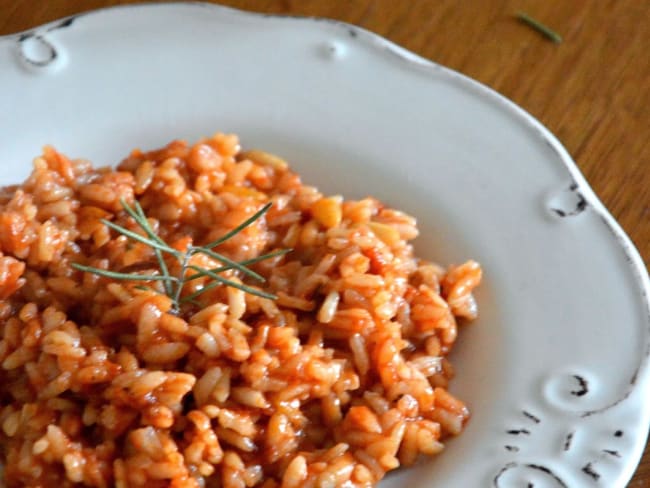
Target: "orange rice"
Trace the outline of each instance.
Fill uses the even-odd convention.
[[[321,194],[315,187],[304,185],[284,160],[259,150],[241,152],[237,136],[217,134],[192,146],[179,140],[152,152],[135,151],[116,168],[94,168],[85,160],[72,160],[48,146],[34,162],[34,170],[24,184],[0,190],[0,441],[6,486],[226,488],[374,487],[388,471],[413,464],[421,454],[436,455],[443,449],[443,440],[461,432],[469,414],[465,405],[446,390],[454,371],[446,358],[456,339],[458,321],[476,318],[476,305],[471,292],[481,281],[481,268],[473,261],[446,269],[414,257],[410,241],[418,235],[415,219],[372,198],[355,201]],[[118,281],[74,270],[71,262],[118,271],[157,268],[153,249],[110,230],[100,219],[104,218],[138,232],[137,224],[121,209],[120,200],[139,200],[156,232],[175,249],[213,241],[246,220],[269,201],[274,204],[265,216],[214,250],[240,261],[288,247],[294,251],[251,266],[267,279],[262,288],[279,296],[275,301],[219,285],[177,313],[159,285]],[[211,269],[220,264],[204,255],[194,255],[194,264]],[[199,278],[185,286],[184,295],[200,289],[207,281]],[[231,269],[223,276],[247,283],[246,277]]]

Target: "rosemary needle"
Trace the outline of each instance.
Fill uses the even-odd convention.
[[[190,247],[190,254],[202,253],[235,269],[257,280],[257,281],[264,282],[265,280],[262,276],[255,272],[247,268],[243,265],[226,257],[221,254],[214,251],[206,247]]]
[[[558,44],[562,42],[562,37],[555,31],[549,27],[525,13],[523,12],[519,12],[516,17],[521,21],[536,30],[543,35],[555,43]]]
[[[165,245],[164,241],[153,231],[146,217],[142,208],[137,200],[134,200],[134,204],[135,210],[128,205],[124,199],[121,199],[120,202],[125,211],[135,220],[150,238],[163,245]],[[161,250],[154,247],[154,253],[158,262],[162,276],[170,276],[168,269]],[[163,284],[167,295],[171,296],[173,292],[172,284],[166,281]]]
[[[214,280],[222,283],[228,286],[239,289],[248,293],[256,295],[264,298],[275,299],[277,298],[274,294],[268,293],[262,291],[231,280],[229,280],[217,274],[194,265],[190,265],[187,267],[193,270],[198,271],[203,273]]]
[[[216,240],[205,245],[204,248],[213,248],[229,239],[240,232],[245,228],[254,222],[267,212],[271,207],[273,203],[269,202],[261,209],[248,219],[232,230],[227,233],[223,236]]]
[[[150,247],[176,255],[180,255],[180,252],[170,247],[165,244],[161,244],[156,241],[147,238],[105,219],[101,219],[100,222],[112,229],[134,240],[138,241],[147,245]]]
[[[142,275],[134,273],[124,273],[88,266],[82,265],[78,263],[71,263],[71,266],[76,269],[82,271],[87,272],[101,276],[116,279],[130,281],[178,281],[176,277],[157,275]]]
[[[247,266],[265,260],[269,259],[286,254],[292,250],[289,249],[284,249],[276,251],[270,253],[246,260],[239,263],[241,265]],[[185,278],[185,282],[187,282],[201,278],[208,275],[204,271],[209,271],[213,273],[218,273],[227,271],[233,269],[233,266],[229,265],[219,267],[208,270],[203,270]]]

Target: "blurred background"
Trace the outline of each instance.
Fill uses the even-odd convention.
[[[325,17],[352,23],[376,33],[426,58],[461,72],[493,88],[524,108],[550,129],[568,149],[594,190],[636,244],[647,266],[650,262],[650,2],[646,0],[415,0],[401,2],[393,0],[223,0],[215,3],[246,10],[268,13]],[[99,8],[140,2],[123,0],[0,0],[0,35],[9,35],[64,17]],[[559,44],[515,18],[519,12],[524,12],[552,29],[563,38]],[[631,483],[630,488],[650,487],[650,449],[646,453]]]

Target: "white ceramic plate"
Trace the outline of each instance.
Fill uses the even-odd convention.
[[[72,156],[89,158],[97,164],[117,163],[132,147],[152,148],[179,136],[192,140],[219,130],[239,133],[245,146],[264,148],[287,157],[307,181],[327,191],[353,197],[373,195],[418,217],[423,234],[416,243],[420,254],[446,264],[473,257],[484,265],[486,279],[479,293],[480,321],[464,329],[453,358],[458,374],[451,390],[469,403],[474,415],[464,435],[450,442],[443,456],[386,478],[381,488],[402,486],[505,487],[622,487],[629,480],[642,452],[649,422],[647,355],[649,342],[648,275],[636,250],[587,185],[561,144],[531,116],[493,91],[461,75],[420,58],[362,29],[328,20],[269,17],[201,4],[169,4],[101,10],[0,39],[0,184],[15,182],[27,175],[31,160],[47,142]]]

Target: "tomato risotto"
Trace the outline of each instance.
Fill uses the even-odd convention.
[[[303,183],[283,159],[259,150],[241,151],[237,136],[220,134],[191,145],[179,140],[152,152],[133,151],[117,168],[94,168],[88,161],[70,159],[48,146],[34,162],[34,169],[25,183],[0,190],[0,442],[6,486],[226,488],[373,487],[391,470],[441,452],[445,438],[461,433],[469,414],[463,402],[446,391],[454,370],[446,358],[457,337],[458,323],[476,318],[477,309],[472,292],[481,280],[481,269],[475,261],[445,268],[415,257],[410,243],[418,234],[415,219],[370,197],[356,201],[326,195]]]

